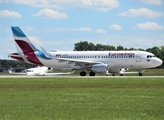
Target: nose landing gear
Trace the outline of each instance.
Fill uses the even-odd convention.
[[[142,76],[142,73],[140,72],[139,71],[138,76]]]

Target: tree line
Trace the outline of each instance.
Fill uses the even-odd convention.
[[[13,68],[17,68],[15,67],[19,68],[23,68],[22,69],[24,68],[26,69],[29,68],[34,67],[37,65],[30,64],[23,62],[15,60],[7,60],[3,59],[5,60],[0,59],[0,68],[2,69],[7,68],[5,69]]]
[[[147,50],[142,49],[138,49],[131,47],[133,48],[124,48],[124,47],[120,45],[116,47],[112,45],[110,45],[96,44],[96,45],[90,42],[85,41],[81,41],[79,42],[74,44],[74,51],[105,51],[110,50],[108,51],[113,50],[139,50],[146,51],[150,52],[154,54],[158,57],[164,61],[164,46],[159,47],[155,46],[156,47],[145,49]],[[28,69],[27,68],[35,67],[37,65],[29,64],[24,62],[13,60],[4,60],[0,59],[0,67],[3,68],[8,68],[6,69],[10,68],[21,67]],[[160,67],[160,68],[164,68],[164,62]]]

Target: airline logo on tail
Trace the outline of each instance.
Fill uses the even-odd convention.
[[[35,47],[28,38],[19,27],[11,27],[13,33],[14,39],[16,43],[21,49],[22,51],[21,52],[23,52],[25,54],[29,52],[33,52],[38,50],[35,48]],[[17,51],[19,52],[21,51]]]
[[[9,55],[12,58],[26,62],[38,64],[38,65],[42,65],[43,66],[42,62],[41,62],[37,56],[38,53],[39,57],[46,59],[50,59],[52,58],[47,58],[44,53],[43,51],[37,49],[28,38],[19,27],[11,27],[14,38],[16,44],[17,52],[19,53],[13,53]]]

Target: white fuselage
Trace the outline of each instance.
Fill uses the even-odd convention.
[[[48,71],[48,67],[42,66],[43,67],[30,68],[26,70],[26,75],[31,76],[45,75]]]
[[[44,59],[36,53],[40,61],[46,66],[62,69],[62,68],[69,69],[81,69],[82,66],[79,66],[75,63],[80,63],[73,60],[76,60],[83,61],[102,62],[106,64],[108,64],[110,69],[123,68],[149,68],[156,67],[162,64],[162,62],[159,58],[155,57],[152,53],[143,51],[64,51],[58,51],[56,52],[49,52],[49,53],[52,57],[52,59]],[[70,61],[64,60],[57,60],[60,59],[70,59]]]

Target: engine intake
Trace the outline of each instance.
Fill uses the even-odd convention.
[[[48,67],[48,71],[52,71],[54,69],[52,67]]]

